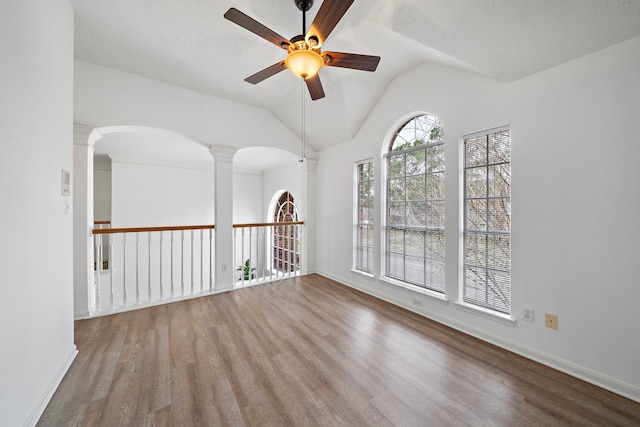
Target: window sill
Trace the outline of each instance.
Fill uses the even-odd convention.
[[[436,301],[441,303],[448,304],[449,301],[444,294],[409,284],[383,276],[384,277],[378,277],[378,281],[397,287],[400,287],[416,293],[419,293],[428,297]]]
[[[354,269],[349,270],[353,273],[354,273],[368,277],[373,279],[374,277],[374,275],[370,273],[355,269]]]
[[[510,326],[515,327],[517,321],[506,314],[501,313],[488,309],[461,302],[455,302],[454,304],[456,308],[473,314],[505,324]]]

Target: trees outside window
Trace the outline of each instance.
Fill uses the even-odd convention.
[[[412,285],[442,293],[444,293],[445,277],[445,166],[444,131],[441,123],[435,115],[426,114],[412,118],[398,129],[389,145],[389,151],[385,156],[387,172],[386,193],[385,262],[385,276]]]
[[[373,216],[374,187],[373,161],[369,160],[356,164],[356,203],[355,236],[354,267],[356,270],[371,274],[373,273],[373,228],[374,214]]]
[[[511,143],[510,130],[506,128],[464,138],[464,230],[463,287],[462,298],[464,302],[509,314],[511,307]]]

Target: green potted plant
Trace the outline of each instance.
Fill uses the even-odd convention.
[[[242,271],[242,276],[239,280],[246,280],[244,281],[250,280],[255,278],[255,272],[256,268],[252,268],[250,263],[250,259],[247,259],[244,264],[237,268],[237,271]]]

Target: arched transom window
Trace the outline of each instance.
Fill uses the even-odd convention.
[[[273,264],[275,269],[282,272],[293,272],[299,270],[300,258],[300,251],[298,229],[296,226],[283,224],[275,227],[273,236],[274,240],[273,249]],[[280,197],[275,207],[273,221],[279,223],[294,222],[298,221],[298,211],[292,195],[288,192],[284,192]]]
[[[385,258],[385,276],[418,287],[444,293],[445,275],[445,231],[444,227],[445,209],[445,174],[444,130],[441,123],[436,116],[429,114],[414,117],[403,124],[396,132],[389,144],[389,150],[385,156],[387,172],[386,199]]]

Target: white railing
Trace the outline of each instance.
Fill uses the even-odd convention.
[[[112,228],[107,224],[97,224],[93,231],[94,239],[95,267],[91,309],[92,315],[121,311],[193,297],[214,291],[214,225],[174,227]],[[233,255],[235,288],[299,275],[303,272],[302,255],[303,222],[284,222],[280,223],[233,224]]]
[[[303,222],[283,222],[279,223],[234,224],[233,228],[234,250],[234,264],[236,268],[236,287],[249,285],[301,275],[302,269],[302,252]]]
[[[94,249],[94,270],[98,269],[97,268],[97,263],[102,260],[102,267],[104,271],[109,269],[107,256],[108,252],[107,239],[103,239],[101,250],[101,252],[98,251],[96,246]],[[98,220],[94,222],[94,230],[111,229],[111,222],[108,220]]]
[[[94,313],[98,313],[125,310],[134,306],[151,305],[172,300],[181,299],[213,290],[213,259],[214,225],[204,225],[202,226],[130,228],[99,228],[93,230],[95,259],[107,261],[96,263],[94,286]]]

